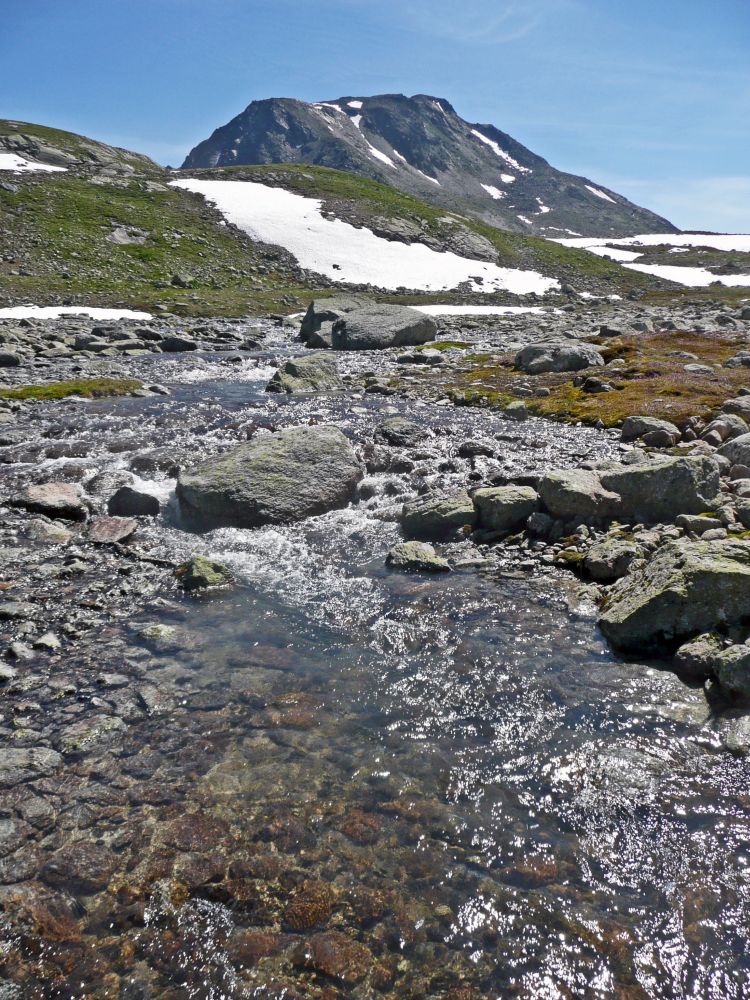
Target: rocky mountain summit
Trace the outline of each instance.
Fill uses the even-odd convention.
[[[465,213],[506,230],[550,236],[631,234],[676,231],[670,222],[587,179],[557,170],[545,160],[493,125],[467,122],[459,116],[447,100],[424,95],[387,94],[370,97],[347,97],[315,103],[283,98],[256,101],[191,151],[182,168],[199,168],[277,163],[306,163],[339,169],[380,181],[443,208]]]

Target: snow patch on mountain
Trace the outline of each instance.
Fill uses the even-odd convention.
[[[483,184],[482,182],[481,187],[495,200],[499,200],[506,197],[506,193],[491,185]]]
[[[601,199],[616,205],[616,201],[603,191],[597,188],[590,185],[585,185],[586,189],[593,194]]]
[[[284,247],[295,256],[301,266],[342,283],[367,284],[389,289],[405,288],[426,291],[449,290],[465,283],[474,291],[489,293],[503,289],[517,294],[543,293],[560,287],[558,281],[535,272],[501,267],[488,262],[468,259],[449,252],[437,252],[419,243],[409,244],[383,239],[367,229],[359,229],[339,219],[325,219],[321,213],[322,201],[254,182],[202,180],[187,178],[171,182],[173,186],[201,194],[221,212],[227,220],[260,241]]]
[[[519,163],[509,154],[500,147],[498,143],[486,136],[482,133],[475,129],[471,129],[471,134],[480,140],[488,146],[502,159],[519,171],[523,173],[533,173],[530,169],[523,166]]]
[[[66,168],[32,161],[13,153],[0,153],[0,171],[25,172],[35,171],[58,172],[66,172]]]
[[[147,320],[152,319],[152,315],[146,312],[123,309],[78,306],[62,307],[56,306],[44,307],[36,305],[23,305],[19,306],[0,308],[0,318],[21,319],[56,319],[62,316],[84,316],[98,320],[115,320],[124,319]]]
[[[363,107],[363,102],[358,100],[352,100],[347,102],[347,106],[353,109],[358,110]]]

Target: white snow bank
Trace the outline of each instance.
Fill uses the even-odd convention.
[[[750,252],[750,234],[705,234],[684,232],[677,234],[647,234],[621,238],[595,237],[583,237],[576,239],[561,239],[556,241],[569,246],[575,246],[587,248],[609,242],[622,246],[654,246],[663,244],[674,247],[709,247],[724,251]]]
[[[518,294],[539,293],[559,288],[558,281],[533,271],[503,268],[491,263],[464,258],[452,253],[439,253],[419,243],[409,245],[380,238],[367,229],[359,229],[338,219],[325,219],[321,213],[321,201],[254,182],[205,180],[187,178],[170,182],[175,186],[201,194],[221,211],[229,221],[260,241],[284,247],[294,255],[302,266],[343,283],[369,284],[388,289],[406,288],[433,291],[449,289],[467,281],[473,290],[488,293],[503,289]]]
[[[77,306],[61,307],[42,307],[35,305],[24,305],[22,306],[0,308],[0,318],[25,319],[55,319],[61,316],[85,316],[93,319],[102,320],[130,319],[145,320],[153,319],[150,313],[124,309],[115,309]]]
[[[498,200],[502,199],[506,197],[506,193],[491,185],[481,184],[481,186],[493,199]]]
[[[625,267],[691,287],[705,287],[717,281],[721,284],[728,287],[735,287],[750,286],[750,274],[744,275],[717,275],[703,268],[671,265],[624,264]]]
[[[18,155],[10,153],[0,153],[0,170],[4,171],[23,172],[37,171],[56,172],[66,172],[66,168],[32,161]]]
[[[354,100],[347,102],[347,106],[356,110],[360,110],[363,106],[363,102],[358,100]]]
[[[505,173],[501,173],[500,177],[502,182],[508,184],[514,183],[516,179],[514,175],[512,175]]]
[[[691,287],[705,287],[716,281],[728,287],[750,286],[750,275],[717,275],[704,268],[673,265],[653,265],[632,263],[643,254],[613,248],[606,244],[613,244],[617,247],[642,247],[666,245],[671,247],[670,253],[683,252],[691,247],[707,247],[728,252],[750,252],[750,234],[719,234],[681,233],[677,234],[647,234],[631,237],[616,238],[600,237],[554,238],[554,242],[583,249],[600,256],[608,255],[621,262],[625,267]]]
[[[590,185],[585,185],[586,189],[593,194],[599,198],[614,204],[617,204],[613,198],[612,198],[605,192],[597,188]]]
[[[506,315],[523,314],[542,314],[550,311],[540,307],[506,306],[445,305],[427,305],[411,307],[425,314],[433,316],[463,315],[472,316]]]
[[[499,157],[519,171],[525,173],[533,172],[528,168],[524,167],[509,154],[500,147],[498,143],[483,134],[476,129],[472,129],[470,133],[490,147],[496,154]]]

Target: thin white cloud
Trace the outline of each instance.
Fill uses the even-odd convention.
[[[512,42],[528,35],[550,17],[579,7],[581,0],[474,0],[457,8],[455,0],[381,0],[375,3],[370,0],[338,0],[339,4],[347,6],[367,6],[369,11],[386,15],[391,23],[396,19],[405,27],[423,35],[429,35],[456,42],[470,44],[497,45]]]

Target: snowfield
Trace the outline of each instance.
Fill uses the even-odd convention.
[[[612,198],[605,192],[597,188],[590,185],[584,185],[588,191],[601,199],[611,203],[616,204],[615,200]]]
[[[567,246],[584,249],[599,256],[609,256],[622,263],[624,267],[690,287],[705,287],[717,281],[728,287],[739,287],[750,286],[750,275],[717,275],[704,268],[674,265],[634,263],[643,255],[636,248],[665,245],[672,247],[671,253],[683,252],[692,247],[707,247],[728,252],[750,252],[750,234],[715,234],[681,233],[677,234],[647,234],[631,237],[616,238],[596,237],[554,238],[553,241]],[[631,246],[633,250],[617,249]]]
[[[493,150],[495,154],[520,172],[525,173],[532,173],[532,169],[524,167],[509,154],[499,146],[499,144],[482,133],[475,129],[471,129],[471,134],[473,135]]]
[[[217,207],[227,220],[260,241],[284,247],[295,256],[301,266],[342,283],[368,284],[387,289],[405,288],[424,291],[450,290],[467,281],[472,291],[489,293],[504,290],[518,294],[543,293],[559,287],[559,282],[536,272],[500,267],[491,263],[465,258],[449,252],[441,253],[420,244],[406,244],[381,238],[366,229],[359,229],[338,219],[330,220],[321,216],[321,201],[254,182],[203,180],[188,178],[170,182],[175,186],[200,194]]]
[[[66,168],[32,161],[18,155],[9,153],[0,153],[0,171],[26,172],[33,171],[60,172],[66,172]]]
[[[543,314],[551,312],[559,312],[559,310],[550,310],[542,307],[518,306],[432,305],[412,306],[418,311],[424,314],[432,316],[489,316],[494,315]]]
[[[78,306],[62,307],[43,307],[35,305],[24,305],[20,306],[0,308],[0,319],[6,318],[17,319],[55,319],[61,316],[84,316],[98,320],[110,320],[125,319],[148,320],[153,318],[150,313],[123,309],[116,309]]]

